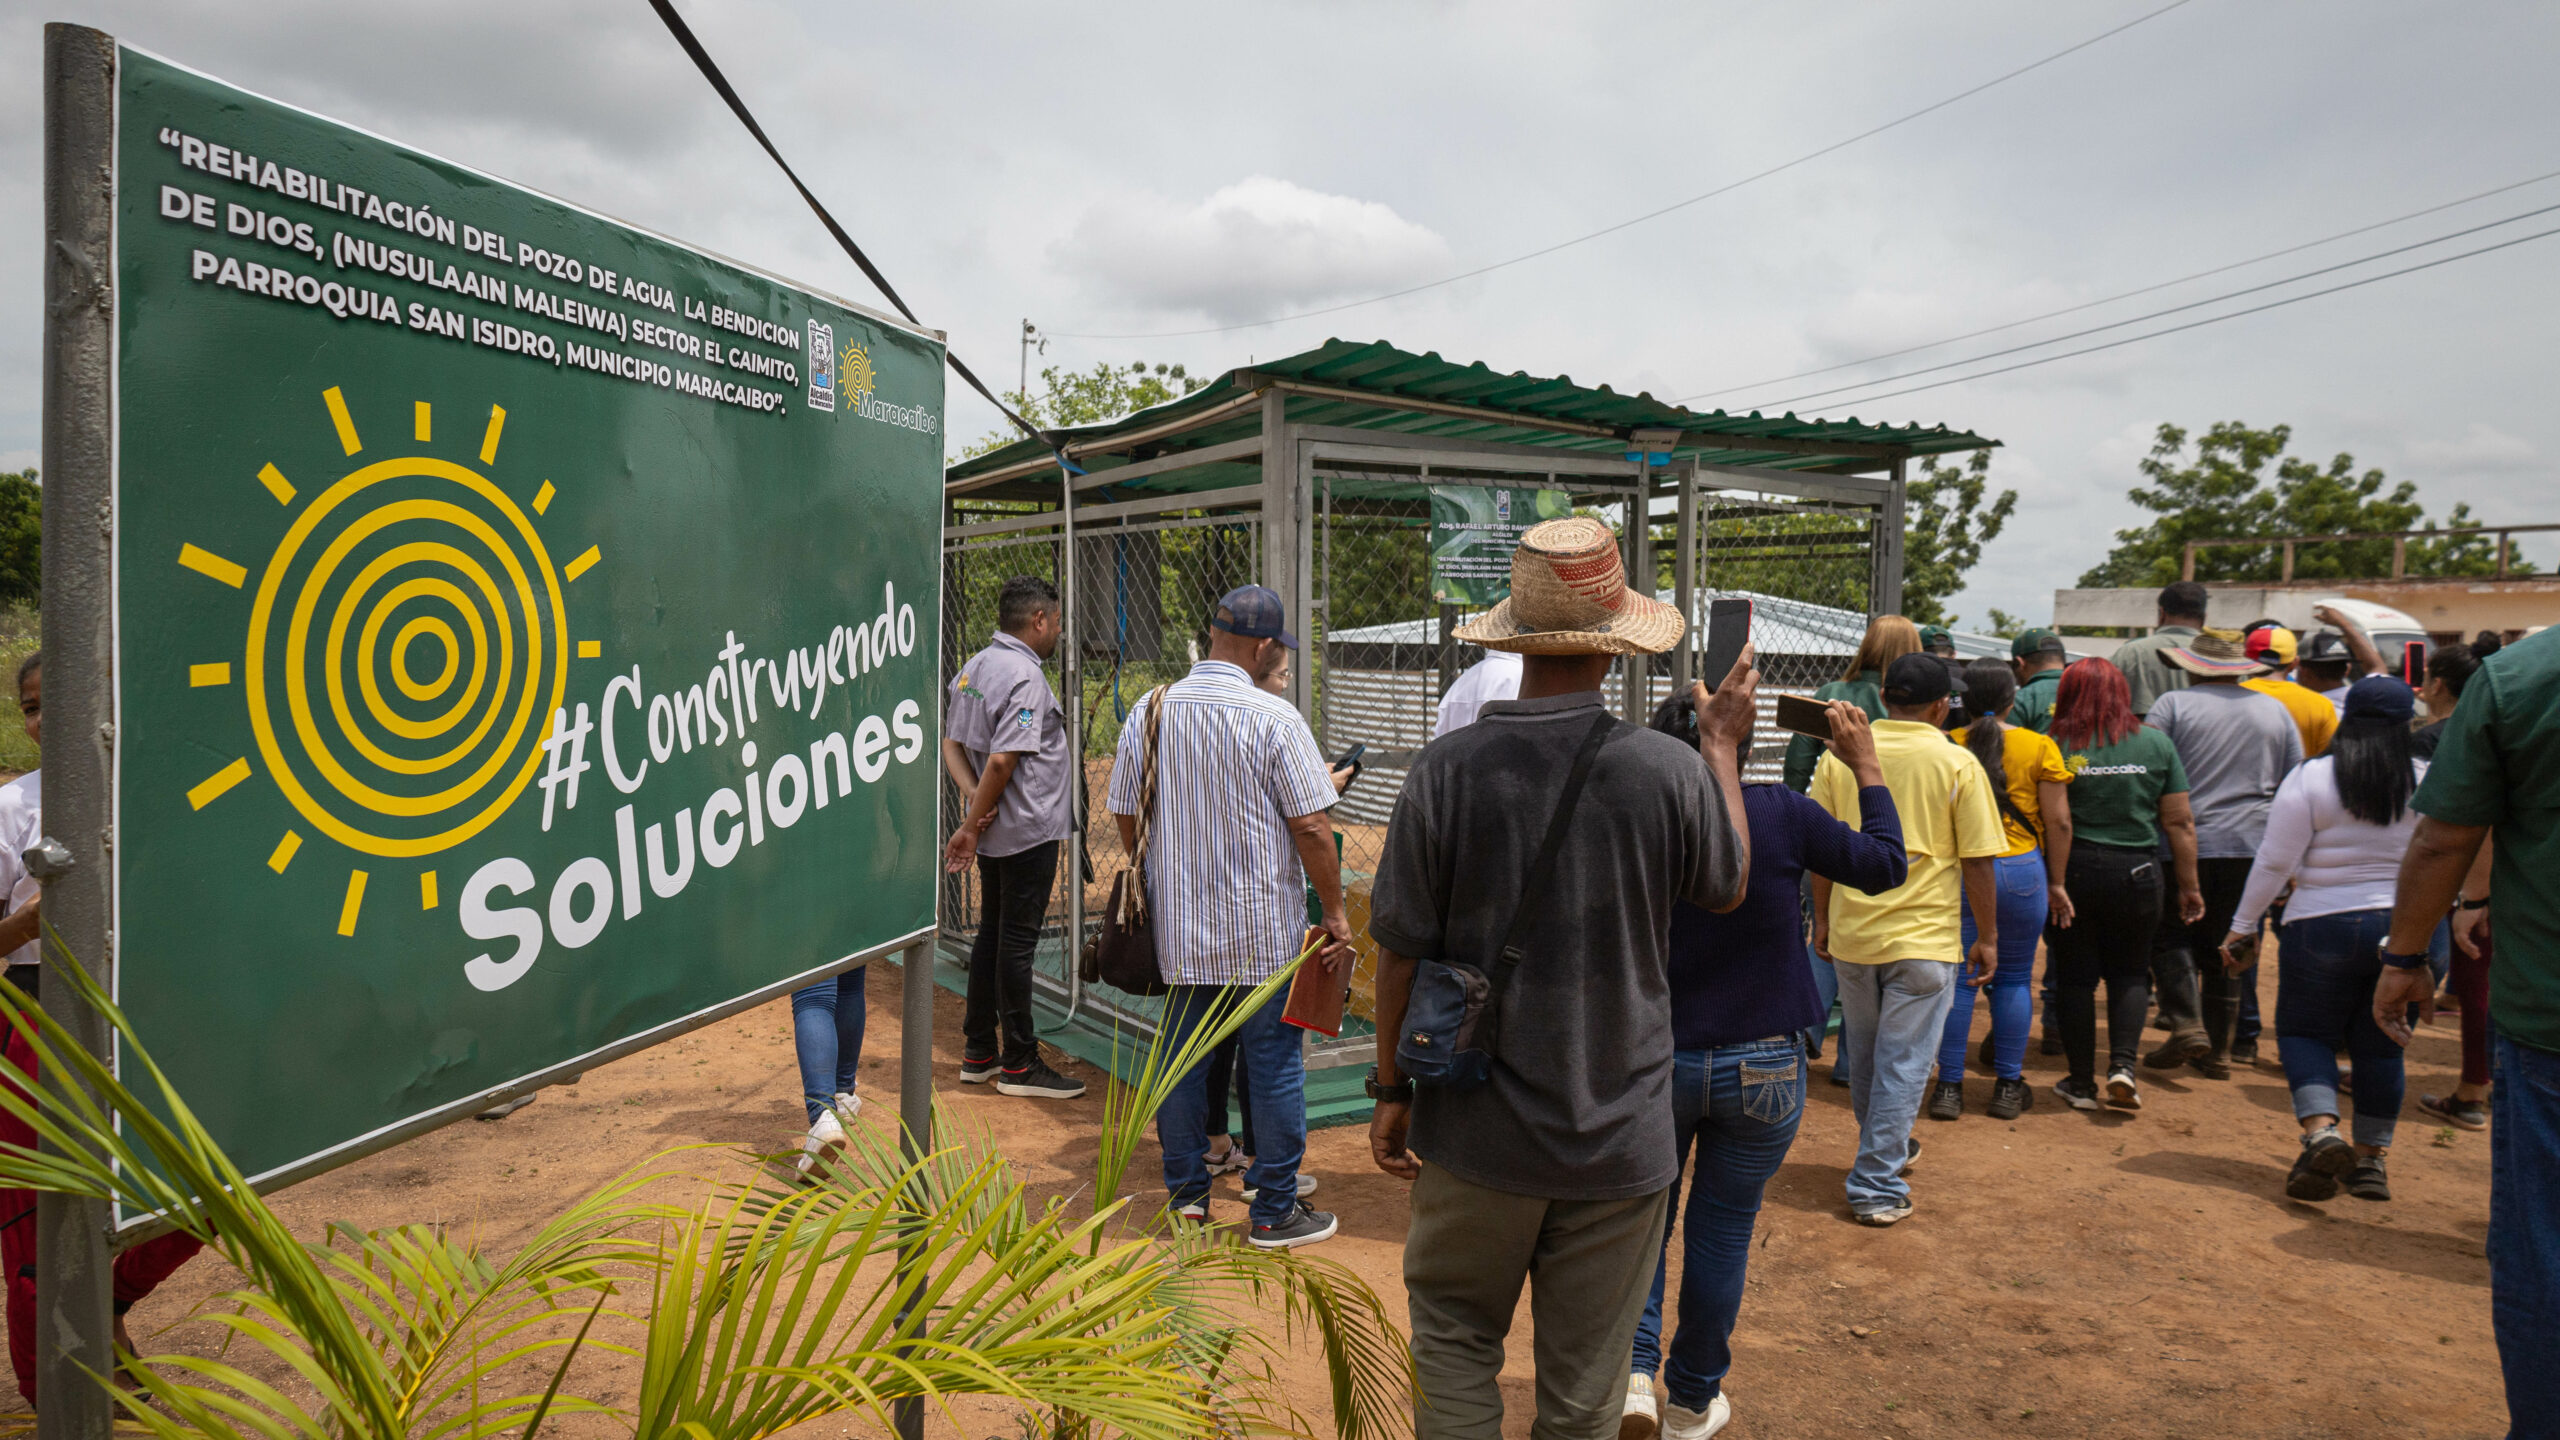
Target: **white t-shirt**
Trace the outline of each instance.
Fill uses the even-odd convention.
[[[2255,933],[2261,918],[2289,881],[2294,887],[2284,912],[2287,921],[2365,910],[2389,911],[2395,902],[2398,873],[2420,815],[2412,806],[2391,826],[2379,826],[2348,813],[2339,797],[2334,757],[2324,755],[2299,765],[2284,779],[2271,804],[2262,841],[2231,924],[2233,933]],[[2416,777],[2422,781],[2430,764],[2423,758],[2412,763]]]
[[[1519,653],[1488,649],[1485,658],[1459,674],[1439,701],[1433,739],[1473,723],[1485,703],[1518,698],[1524,666]]]
[[[8,891],[7,913],[13,913],[35,898],[40,886],[27,872],[20,854],[42,840],[40,769],[0,787],[0,884]],[[34,964],[40,959],[41,939],[26,944],[6,957],[8,964]]]

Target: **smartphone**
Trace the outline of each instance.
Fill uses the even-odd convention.
[[[1827,705],[1801,695],[1783,694],[1776,698],[1774,721],[1780,728],[1828,742],[1831,737],[1830,717]]]
[[[1348,766],[1355,768],[1355,775],[1362,766],[1366,748],[1365,742],[1356,742],[1333,762],[1333,769]]]
[[[2409,641],[2404,643],[2401,679],[2414,688],[2423,685],[2426,677],[2427,645],[2422,641]]]
[[[1747,598],[1718,598],[1711,602],[1708,619],[1706,648],[1700,677],[1711,692],[1729,675],[1750,639],[1753,616],[1753,601]]]

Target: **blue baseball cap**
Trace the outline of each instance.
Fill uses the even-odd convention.
[[[2342,718],[2378,718],[2394,723],[2407,723],[2415,716],[2415,693],[2403,680],[2387,675],[2370,675],[2356,681],[2348,690]]]
[[[1291,650],[1299,649],[1299,641],[1285,627],[1285,609],[1281,597],[1270,588],[1258,585],[1244,585],[1227,592],[1218,603],[1218,609],[1225,613],[1211,622],[1213,628],[1246,638],[1275,639]]]

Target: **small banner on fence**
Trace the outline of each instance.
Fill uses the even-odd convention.
[[[155,1058],[249,1176],[303,1173],[508,1083],[628,1046],[929,930],[934,921],[939,509],[944,350],[937,336],[128,49],[119,64],[116,882],[117,992]]]
[[[1436,485],[1430,486],[1430,549],[1432,594],[1436,603],[1474,607],[1493,605],[1508,596],[1512,557],[1522,534],[1536,523],[1573,514],[1569,493],[1560,490],[1498,487]]]

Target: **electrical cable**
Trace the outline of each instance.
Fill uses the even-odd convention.
[[[920,328],[927,328],[880,271],[787,162],[669,0],[650,0],[651,6],[706,79],[782,172],[830,233],[875,287],[906,320]],[[1029,437],[1049,446],[1071,473],[1081,473],[1051,436],[1035,427],[990,390],[946,343],[944,357],[952,370]]]
[[[2558,227],[2306,293],[2141,334],[1994,369],[1861,397],[1856,403],[1865,403],[1951,386],[2128,345],[2298,303],[2509,248],[2560,234]]]
[[[2053,345],[2195,309],[2347,269],[2560,210],[2558,203],[2375,253],[2125,319],[1873,379],[1762,402],[1747,408],[1764,409],[1843,394]]]
[[[1717,187],[1577,237],[1445,277],[1377,295],[1257,321],[1182,330],[1118,333],[1047,331],[1052,337],[1094,340],[1164,339],[1229,333],[1335,314],[1400,298],[1485,275],[1587,243],[1670,214],[1788,171],[1926,116],[2049,65],[2184,6],[2191,0],[2174,1],[2098,34],[1913,111],[1807,153]]]
[[[1867,365],[2084,311],[2370,232],[2560,177],[2559,169],[2304,242],[2100,298],[1987,327],[1857,359],[1775,377],[1676,397],[1680,404],[1766,387]]]

